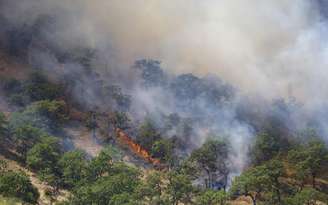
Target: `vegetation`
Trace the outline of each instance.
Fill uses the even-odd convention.
[[[5,116],[1,111],[0,113],[0,136],[3,137],[6,135],[7,129],[7,121]]]
[[[41,140],[41,142],[36,144],[28,151],[27,156],[26,162],[28,167],[37,172],[40,178],[46,181],[57,189],[60,184],[60,177],[58,165],[58,161],[60,157],[61,151],[57,139],[53,137],[46,137]]]
[[[250,154],[253,162],[255,164],[261,164],[261,163],[271,159],[272,157],[276,156],[279,152],[281,147],[276,137],[265,132],[256,136],[256,140],[255,141],[254,146]]]
[[[293,196],[289,198],[286,199],[286,204],[295,205],[300,205],[305,204],[312,205],[316,205],[318,201],[320,201],[326,203],[328,202],[328,200],[327,195],[324,194],[312,188],[306,188],[304,189]]]
[[[87,171],[87,167],[88,165],[86,159],[86,155],[83,151],[77,150],[76,151],[72,151],[64,153],[58,162],[59,167],[62,173],[62,178],[63,182],[67,187],[72,188],[80,183],[86,177]]]
[[[226,205],[241,197],[248,197],[253,204],[278,205],[297,205],[327,203],[328,149],[326,143],[318,135],[287,131],[279,115],[287,119],[291,107],[282,101],[275,102],[272,106],[272,114],[262,121],[255,131],[255,140],[249,148],[250,160],[247,167],[236,177],[229,180],[236,172],[231,164],[234,157],[229,137],[216,137],[216,130],[210,130],[213,134],[201,145],[193,145],[196,127],[211,122],[207,119],[199,106],[219,107],[234,94],[233,89],[222,83],[216,83],[188,74],[179,75],[170,81],[160,66],[160,62],[151,60],[136,61],[135,67],[141,78],[141,86],[145,89],[162,89],[172,93],[176,100],[176,106],[185,112],[192,110],[192,114],[187,117],[179,113],[164,114],[160,117],[149,114],[141,121],[134,119],[130,111],[132,100],[119,86],[106,84],[100,81],[95,84],[93,92],[103,97],[101,103],[110,102],[101,108],[89,106],[83,107],[67,97],[64,93],[69,92],[68,85],[72,86],[75,82],[55,84],[49,81],[45,76],[38,72],[32,74],[25,80],[6,79],[0,84],[6,91],[6,101],[15,105],[9,117],[0,112],[0,134],[1,148],[8,146],[9,156],[19,160],[20,165],[35,173],[38,178],[49,187],[44,191],[46,196],[54,202],[61,189],[69,192],[69,197],[59,204],[82,205],[90,204],[131,205],[176,205],[180,204],[211,205]],[[114,137],[110,140],[103,140],[106,145],[97,156],[92,157],[82,150],[76,150],[69,146],[64,127],[66,122],[83,124],[95,133],[96,129],[101,128],[110,136],[115,136],[117,128],[129,134],[133,132],[131,138],[148,152],[149,156],[159,160],[159,165],[145,171],[138,166],[129,165],[122,160],[125,154],[118,149]],[[3,197],[36,205],[39,198],[38,190],[33,186],[29,177],[22,172],[11,170],[6,162],[0,160],[0,204]],[[81,56],[62,56],[62,61],[78,59],[87,70],[88,75],[92,75],[91,62],[93,52],[82,49]],[[75,121],[70,120],[71,108],[77,109],[82,118]]]
[[[18,106],[23,106],[27,105],[32,102],[44,100],[50,100],[50,101],[58,99],[59,97],[63,95],[63,88],[60,86],[50,82],[47,79],[41,72],[32,72],[27,81],[19,81],[15,79],[5,79],[3,83],[3,87],[11,103]]]
[[[46,136],[46,132],[45,134],[41,129],[33,127],[34,126],[28,125],[23,125],[19,127],[18,127],[13,130],[12,131],[12,137],[16,144],[16,149],[23,159],[26,159],[26,157],[28,150],[30,150],[34,145],[35,144],[40,141],[42,137]]]
[[[18,199],[10,197],[11,198],[5,197],[0,196],[0,205],[16,205],[20,203],[22,202]]]
[[[240,176],[235,178],[231,190],[232,193],[239,195],[243,195],[252,199],[253,205],[256,205],[257,202],[260,197],[264,194],[267,187],[266,187],[268,183],[268,180],[265,167],[261,166],[257,167],[255,167],[245,172]]]
[[[306,181],[305,180],[311,176],[312,186],[315,190],[316,186],[316,178],[321,176],[327,173],[328,169],[328,150],[326,145],[322,142],[318,140],[312,140],[305,144],[306,145],[301,145],[295,149],[294,149],[289,152],[289,159],[294,167],[297,171],[296,175],[299,180],[302,181],[301,188],[303,187]]]
[[[32,185],[30,180],[29,179],[25,174],[11,171],[0,172],[0,195],[4,196],[5,197],[11,197],[16,198],[28,203],[35,204],[36,204],[39,197],[39,194],[36,188]]]
[[[185,175],[178,173],[174,172],[170,172],[168,177],[168,181],[169,181],[167,188],[167,193],[169,194],[169,198],[170,204],[177,205],[180,203],[188,204],[192,202],[192,196],[193,190],[192,183],[189,177]]]
[[[225,191],[218,191],[210,190],[206,190],[200,194],[197,198],[196,203],[198,205],[204,205],[202,204],[211,205],[227,205],[228,203],[229,196],[228,195]]]
[[[65,101],[50,101],[46,100],[42,101],[35,102],[23,109],[22,111],[13,113],[10,118],[9,123],[9,128],[12,130],[28,125],[41,129],[45,132],[52,132],[57,131],[64,122],[68,119],[68,115],[67,111],[65,107]]]
[[[145,121],[140,127],[138,131],[137,141],[138,143],[139,144],[147,150],[150,151],[152,148],[155,142],[156,141],[161,139],[160,135],[158,131],[153,123],[150,119],[146,119]]]
[[[212,174],[217,172],[224,177],[224,190],[227,184],[227,179],[229,172],[228,166],[229,160],[228,161],[229,146],[226,141],[215,140],[211,139],[206,142],[198,149],[193,152],[190,157],[190,161],[195,165],[193,168],[195,172],[199,171],[203,171],[206,173],[207,177],[205,181],[206,188],[212,188],[213,184]]]

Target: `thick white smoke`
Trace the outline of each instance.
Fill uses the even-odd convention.
[[[41,15],[47,15],[54,16],[57,20],[56,27],[44,34],[47,39],[63,49],[81,45],[95,48],[101,53],[100,60],[105,65],[107,61],[111,66],[95,66],[94,68],[104,73],[108,69],[113,73],[123,69],[125,72],[136,59],[145,58],[158,59],[162,61],[166,71],[173,73],[191,73],[202,76],[212,73],[219,75],[222,79],[239,88],[243,95],[251,94],[267,99],[292,95],[301,101],[307,111],[316,112],[323,107],[328,96],[328,74],[326,70],[328,65],[328,31],[317,2],[309,0],[247,0],[177,0],[173,1],[161,0],[55,0],[31,0],[21,1],[1,0],[4,2],[0,10],[11,23],[19,25],[31,24]],[[247,124],[243,124],[235,119],[236,112],[232,109],[224,112],[218,126],[220,131],[231,136],[232,142],[237,153],[234,157],[235,166],[240,169],[244,167],[247,143],[254,131]],[[157,109],[168,113],[173,107],[165,96],[158,96],[158,91],[146,92],[137,88],[135,104],[147,111],[153,111]],[[322,126],[326,128],[327,121],[323,120]],[[129,78],[130,72],[125,77]]]
[[[267,97],[286,96],[289,89],[295,95],[307,98],[318,92],[318,84],[326,87],[328,73],[325,72],[327,51],[327,29],[321,17],[319,6],[316,1],[302,0],[293,1],[285,0],[266,1],[256,0],[247,1],[239,0],[206,0],[202,1],[192,0],[165,1],[141,0],[132,1],[112,0],[95,0],[91,1],[83,0],[61,0],[57,1],[47,0],[31,0],[15,3],[8,0],[4,12],[7,17],[16,23],[22,24],[32,22],[41,14],[47,14],[54,15],[61,20],[56,31],[49,33],[49,39],[64,47],[83,44],[107,51],[111,58],[121,64],[130,65],[135,59],[144,58],[160,59],[168,70],[179,73],[190,72],[200,74],[215,73],[227,81],[239,86],[244,92],[259,93]]]

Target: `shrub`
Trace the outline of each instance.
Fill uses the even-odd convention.
[[[39,194],[37,190],[32,184],[28,177],[24,174],[22,173],[18,173],[11,171],[0,174],[0,194],[6,197],[15,197],[29,203],[36,204],[39,197]]]

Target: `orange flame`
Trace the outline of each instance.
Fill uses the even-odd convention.
[[[118,139],[121,144],[124,144],[128,146],[136,155],[145,160],[156,166],[160,165],[161,164],[159,159],[154,158],[143,148],[138,144],[133,141],[128,135],[124,133],[121,129],[117,128],[116,130],[117,136]]]

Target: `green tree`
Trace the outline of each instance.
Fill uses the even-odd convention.
[[[18,153],[20,153],[24,160],[26,159],[26,155],[29,149],[31,149],[35,143],[39,142],[41,138],[42,137],[46,136],[46,132],[45,134],[41,129],[34,127],[30,125],[22,125],[24,126],[17,127],[17,128],[13,130],[13,138],[15,142],[17,149]]]
[[[217,172],[217,171],[226,179],[225,182],[225,186],[227,183],[227,179],[229,172],[228,165],[229,159],[228,161],[229,146],[226,141],[210,139],[205,142],[200,148],[193,151],[190,157],[191,161],[196,163],[196,169],[204,170],[207,175],[207,179],[205,179],[205,184],[207,188],[210,188],[212,183],[212,173]]]
[[[305,205],[303,204],[310,205],[317,205],[319,201],[320,202],[327,204],[328,202],[328,197],[327,195],[316,190],[311,188],[306,188],[301,191],[297,193],[293,196],[287,199],[286,200],[286,204],[291,205]]]
[[[12,171],[8,171],[0,174],[0,195],[2,195],[6,197],[15,197],[20,199],[28,203],[37,204],[37,201],[39,197],[39,194],[37,190],[32,184],[28,177],[25,174],[21,173],[17,173]]]
[[[199,177],[200,173],[200,171],[201,170],[197,169],[197,162],[190,160],[190,158],[186,158],[188,159],[183,160],[180,165],[177,169],[179,172],[188,176],[193,180],[195,180]]]
[[[283,183],[281,182],[281,178],[286,176],[285,169],[282,161],[278,159],[274,159],[264,164],[266,171],[265,175],[266,174],[268,178],[268,189],[273,193],[272,196],[272,200],[271,198],[272,203],[279,205],[283,202],[282,201]]]
[[[113,196],[109,202],[109,205],[141,205],[141,203],[136,200],[136,198],[132,195],[134,194],[127,193],[123,193],[121,194],[117,194]]]
[[[267,175],[267,170],[265,166],[258,166],[250,169],[243,173],[239,176],[234,179],[230,191],[233,195],[242,195],[248,197],[250,197],[253,203],[253,205],[256,205],[258,200],[263,194],[267,189],[269,183],[269,179]]]
[[[123,155],[122,151],[116,146],[109,144],[110,145],[106,145],[106,146],[102,151],[106,152],[107,154],[107,155],[111,156],[112,160],[116,162],[118,162],[122,161]]]
[[[13,113],[10,118],[9,122],[9,126],[10,130],[14,130],[19,127],[24,127],[22,126],[29,125],[41,129],[45,132],[54,131],[58,130],[60,126],[68,119],[68,113],[66,107],[65,101],[51,101],[45,100],[47,101],[39,101],[32,104],[28,106],[22,111]]]
[[[29,80],[23,84],[23,94],[27,95],[31,100],[31,101],[50,100],[54,100],[63,94],[63,89],[59,86],[55,84],[49,82],[47,78],[40,73],[38,72],[34,72],[29,76]]]
[[[203,192],[197,197],[196,202],[197,205],[225,205],[229,204],[227,202],[229,198],[227,193],[223,190],[219,191],[209,190],[207,190]]]
[[[141,174],[139,169],[133,166],[130,166],[123,162],[117,162],[113,164],[110,170],[109,175],[119,175],[120,173],[124,173],[128,175],[129,175],[134,178],[138,178]]]
[[[173,160],[173,144],[171,140],[164,139],[160,139],[162,140],[155,141],[152,147],[151,152],[152,156],[159,159],[163,162],[168,162],[166,163],[172,164]]]
[[[191,203],[192,198],[193,188],[191,181],[187,175],[181,174],[176,172],[173,172],[169,173],[168,181],[169,181],[167,188],[167,193],[169,194],[170,202],[170,203],[174,205],[178,205],[180,202],[186,204]]]
[[[78,185],[86,176],[86,174],[88,163],[87,161],[85,152],[79,150],[75,150],[75,151],[66,152],[61,158],[58,163],[59,166],[61,170],[64,184],[70,188],[71,188]]]
[[[95,180],[99,178],[107,173],[107,174],[110,172],[113,165],[113,162],[110,150],[109,149],[105,149],[101,151],[98,156],[92,159],[89,165],[88,170],[88,176],[89,180]]]
[[[95,193],[94,195],[92,188],[93,190],[93,184],[89,184],[87,187],[87,185],[79,187],[73,190],[73,194],[70,198],[68,204],[73,205],[79,205],[90,204],[94,204],[92,203],[96,200],[95,197],[96,199]]]
[[[60,159],[61,151],[59,143],[57,139],[53,137],[44,137],[40,142],[36,144],[28,151],[27,156],[27,165],[38,173],[41,179],[46,181],[57,188],[60,184],[60,174],[58,166],[58,160]]]
[[[275,157],[279,152],[281,147],[278,138],[265,132],[266,133],[260,133],[260,134],[256,136],[256,139],[250,153],[252,162],[256,165],[260,165],[261,163],[269,160]]]
[[[83,186],[79,187],[73,191],[74,194],[71,200],[70,204],[74,205],[95,204],[110,204],[114,197],[118,195],[126,193],[132,196],[134,193],[140,182],[139,177],[139,173],[126,165],[125,165],[124,169],[122,164],[118,169],[114,168],[110,175],[101,177],[93,183],[87,183]],[[126,172],[122,171],[125,170]]]
[[[111,113],[109,116],[109,122],[114,125],[115,128],[125,129],[129,127],[129,124],[130,120],[127,114],[128,113],[122,112],[116,112],[118,111]]]
[[[48,118],[58,125],[59,125],[67,121],[68,117],[68,112],[66,107],[66,103],[63,101],[56,101],[42,100],[44,101],[39,101],[33,104],[32,103],[31,109],[34,109],[39,113],[44,116]]]
[[[159,205],[164,203],[165,200],[163,195],[165,187],[165,178],[164,174],[158,171],[154,171],[148,175],[143,183],[138,186],[137,192],[138,198],[140,198],[147,204]]]
[[[288,154],[289,161],[291,165],[295,168],[297,178],[303,182],[301,186],[303,187],[304,183],[308,176],[311,176],[312,182],[312,187],[316,189],[316,178],[321,175],[327,173],[328,169],[328,149],[323,141],[316,140],[312,140],[304,145],[302,145],[295,149],[291,150]]]
[[[150,152],[153,146],[156,141],[161,139],[160,136],[160,135],[157,130],[153,123],[152,123],[150,119],[146,119],[140,127],[138,131],[137,139],[137,143],[141,145],[144,148]]]

